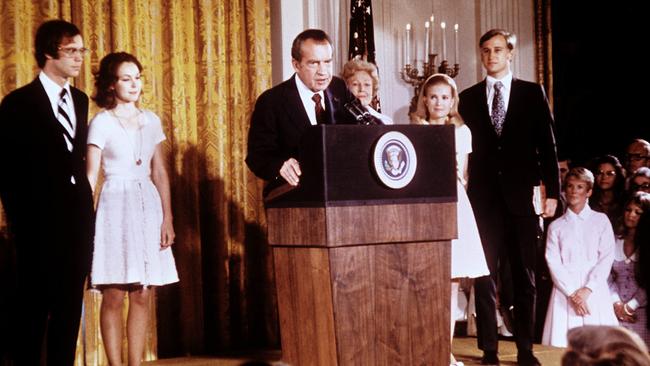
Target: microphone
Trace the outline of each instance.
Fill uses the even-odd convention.
[[[343,105],[355,118],[358,124],[367,125],[383,125],[383,122],[377,118],[371,115],[367,108],[363,106],[361,102],[358,98],[355,98]]]

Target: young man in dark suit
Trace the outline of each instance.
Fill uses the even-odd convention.
[[[248,150],[246,162],[253,173],[273,185],[285,181],[294,186],[298,184],[301,173],[300,166],[296,158],[301,137],[303,133],[310,125],[327,124],[355,123],[353,116],[344,108],[345,104],[354,98],[346,86],[344,81],[332,75],[333,50],[330,38],[324,31],[316,29],[308,29],[299,34],[294,40],[292,46],[292,63],[295,73],[291,78],[264,92],[258,97],[252,117],[248,138]]]
[[[12,346],[17,365],[40,365],[44,340],[48,365],[73,365],[83,299],[84,281],[90,267],[93,235],[93,203],[91,189],[86,177],[84,156],[86,148],[88,98],[83,92],[69,85],[68,79],[78,76],[86,51],[79,29],[74,25],[62,20],[52,20],[42,24],[37,31],[35,39],[35,56],[41,72],[34,81],[8,94],[0,105],[0,195],[15,245],[17,277],[17,292],[14,297],[15,312],[12,335],[15,342]]]
[[[468,195],[473,207],[491,275],[477,279],[475,283],[477,316],[478,345],[484,352],[482,364],[492,365],[499,364],[496,313],[496,287],[499,264],[507,258],[511,269],[514,297],[514,333],[518,350],[517,360],[520,365],[540,365],[532,353],[535,313],[535,277],[536,247],[541,231],[539,213],[546,217],[553,217],[560,191],[558,166],[553,129],[553,120],[545,94],[540,85],[513,78],[510,67],[517,37],[507,31],[494,29],[482,36],[479,43],[482,63],[487,72],[488,78],[460,93],[459,111],[473,135],[473,152],[470,157]],[[541,199],[542,184],[545,188],[547,198]]]

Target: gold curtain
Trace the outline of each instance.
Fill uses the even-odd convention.
[[[115,51],[126,51],[135,54],[144,66],[144,93],[141,105],[156,112],[162,119],[167,139],[175,225],[177,236],[174,252],[180,277],[180,283],[157,289],[157,306],[147,344],[147,358],[166,357],[238,349],[279,347],[272,264],[265,241],[265,225],[260,183],[250,173],[244,163],[246,138],[250,116],[256,97],[271,85],[270,12],[269,0],[0,0],[0,74],[2,78],[0,97],[34,79],[38,71],[33,55],[33,36],[41,21],[59,17],[74,23],[80,28],[86,46],[92,50],[74,84],[91,96],[93,89],[93,73],[104,54]],[[77,357],[77,364],[101,365],[106,363],[99,332],[99,295],[87,292]],[[6,233],[6,223],[0,209],[0,231]],[[90,117],[98,111],[93,105]]]

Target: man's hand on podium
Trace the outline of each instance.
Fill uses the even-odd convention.
[[[298,161],[293,158],[290,158],[284,162],[280,169],[279,173],[289,184],[293,186],[297,186],[299,182],[299,178],[301,174],[300,167]]]

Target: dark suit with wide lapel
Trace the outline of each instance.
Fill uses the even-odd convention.
[[[298,91],[294,74],[291,78],[261,94],[258,98],[251,119],[251,123],[248,138],[248,150],[246,162],[255,175],[267,181],[273,181],[279,179],[279,171],[283,163],[289,158],[297,156],[300,140],[304,131],[311,125]],[[334,77],[325,92],[326,118],[328,124],[355,123],[354,119],[343,106],[353,98],[342,79]]]
[[[489,114],[485,80],[460,93],[459,111],[472,133],[472,152],[469,162],[468,194],[474,210],[491,275],[476,280],[477,325],[479,348],[488,351],[497,351],[497,329],[495,313],[496,285],[499,263],[510,262],[514,293],[514,328],[518,350],[532,350],[535,306],[535,284],[534,273],[536,257],[536,246],[540,232],[539,221],[533,206],[533,188],[544,183],[548,198],[559,198],[559,174],[553,130],[553,120],[543,89],[537,84],[512,78],[508,107],[501,136],[496,133]]]
[[[47,352],[48,364],[73,364],[82,303],[84,280],[90,269],[94,223],[92,194],[85,172],[85,156],[87,131],[88,97],[76,88],[70,87],[76,118],[76,130],[72,152],[68,151],[63,135],[63,128],[55,116],[46,92],[40,80],[36,78],[33,82],[8,94],[0,105],[0,194],[16,249],[18,284],[16,299],[16,355],[27,364],[37,364],[44,335],[47,330]]]

